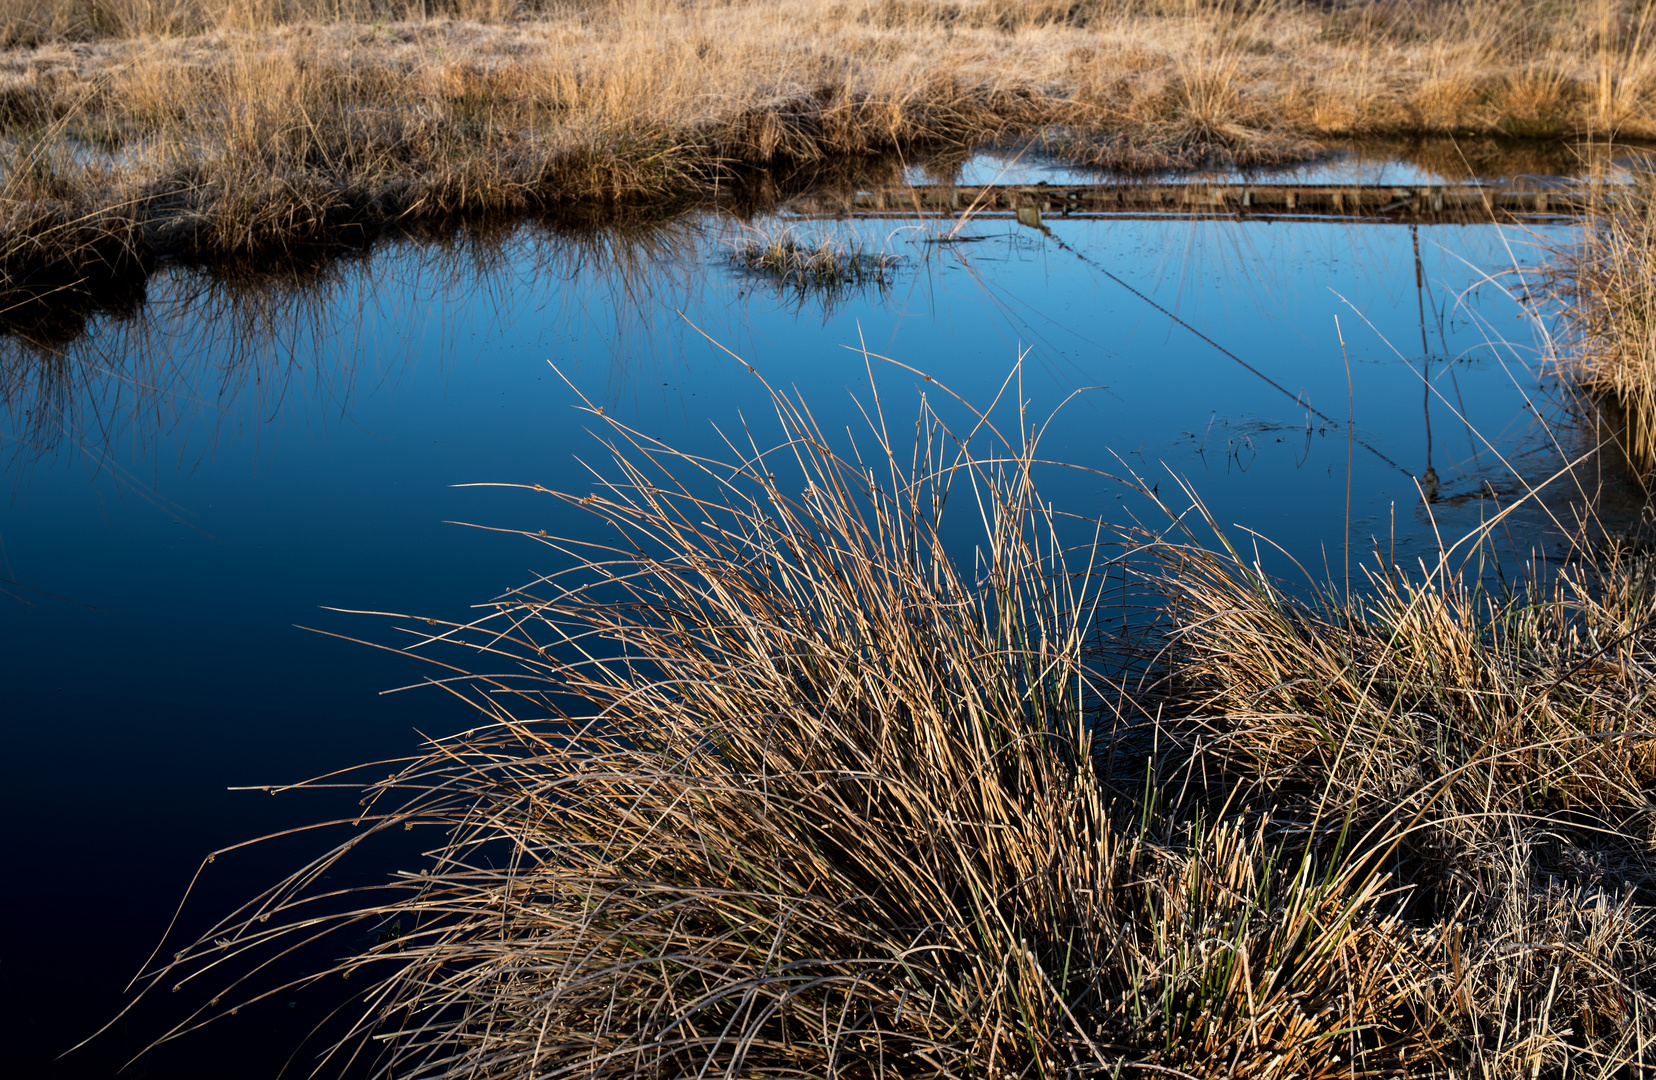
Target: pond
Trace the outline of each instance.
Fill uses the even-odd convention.
[[[1547,245],[1568,242],[1572,224],[1480,225],[1196,217],[801,218],[781,210],[744,221],[718,212],[584,231],[531,222],[379,244],[350,257],[254,273],[162,265],[134,301],[72,320],[51,344],[2,341],[6,501],[0,505],[0,645],[7,659],[3,810],[13,829],[0,1012],[24,1076],[104,1076],[182,1014],[164,1000],[128,1018],[83,1052],[53,1060],[117,1011],[125,984],[158,942],[205,852],[335,813],[326,797],[227,790],[290,781],[411,751],[420,737],[463,729],[476,716],[440,690],[414,688],[428,672],[382,647],[399,640],[377,611],[450,619],[551,569],[557,553],[519,533],[579,531],[564,504],[507,483],[585,492],[608,456],[582,403],[686,451],[725,458],[776,433],[764,380],[807,401],[824,433],[868,441],[871,380],[889,421],[912,420],[922,395],[953,394],[1047,426],[1040,456],[1091,467],[1042,473],[1044,497],[1072,513],[1165,529],[1168,518],[1124,479],[1135,477],[1179,511],[1196,495],[1237,543],[1256,546],[1267,569],[1335,581],[1377,549],[1407,566],[1431,558],[1587,449],[1544,370],[1546,311],[1533,300]],[[314,1003],[282,1001],[255,1022],[219,1025],[140,1062],[134,1074],[267,1077],[319,1018]],[[1640,512],[1643,498],[1607,467],[1592,492],[1558,481],[1507,522],[1513,552],[1558,555],[1573,513],[1592,505],[1617,522]],[[743,246],[783,236],[883,258],[878,274],[830,288],[799,288],[739,263]],[[195,930],[276,877],[313,842],[303,837],[208,867],[181,925]],[[973,183],[1076,182],[1074,177],[984,155],[958,174]],[[1400,164],[1371,180],[1404,183],[1415,174]]]

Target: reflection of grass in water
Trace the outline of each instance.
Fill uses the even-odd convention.
[[[174,435],[204,441],[194,452],[206,453],[229,425],[267,421],[283,410],[303,410],[309,402],[327,402],[319,417],[349,409],[364,374],[394,370],[408,357],[377,344],[336,340],[367,325],[349,304],[418,303],[423,298],[464,306],[492,302],[503,310],[523,306],[554,283],[581,277],[590,288],[611,287],[620,319],[632,307],[648,308],[656,290],[672,286],[663,273],[682,247],[700,242],[693,220],[623,219],[606,228],[529,223],[473,224],[356,251],[337,248],[299,252],[285,259],[166,265],[159,277],[137,279],[137,292],[125,301],[86,310],[26,307],[0,338],[0,407],[7,419],[5,450],[15,464],[70,448],[113,467],[110,447],[147,454],[160,439]],[[40,319],[63,334],[37,332]],[[393,348],[419,348],[411,337]]]
[[[1609,1078],[1656,1051],[1650,791],[1656,770],[1647,681],[1656,660],[1656,576],[1648,558],[1624,551],[1491,591],[1468,565],[1494,526],[1420,573],[1378,567],[1366,598],[1288,591],[1217,532],[1123,533],[1109,551],[1036,494],[1039,440],[1017,401],[954,430],[923,405],[912,452],[880,405],[868,409],[873,440],[838,453],[802,403],[776,395],[780,445],[726,465],[683,454],[609,420],[612,470],[557,499],[605,527],[598,544],[542,537],[574,565],[459,625],[412,619],[416,655],[459,644],[506,674],[444,679],[481,708],[485,722],[368,781],[363,817],[349,839],[152,972],[154,985],[187,985],[334,928],[359,945],[332,970],[370,979],[361,1035],[382,1032],[397,1075],[751,1075],[962,1075],[1525,1076],[1561,1067]],[[432,830],[429,861],[329,917],[324,875],[369,835]],[[956,559],[941,525],[950,502],[980,529],[973,561]],[[213,998],[203,1017],[260,992],[240,983]],[[1136,610],[1128,634],[1100,633],[1101,615]],[[1196,505],[1163,507],[1174,521],[1201,522]]]
[[[330,305],[351,278],[350,265],[334,256],[308,263],[290,262],[256,271],[243,265],[219,271],[175,266],[166,273],[160,301],[153,295],[124,310],[98,312],[92,333],[83,320],[69,341],[37,340],[17,331],[0,339],[0,403],[11,418],[14,455],[31,458],[53,453],[67,444],[102,461],[109,447],[125,441],[143,447],[204,417],[212,428],[222,422],[231,403],[250,391],[264,401],[279,401],[296,368],[291,359],[327,324]]]

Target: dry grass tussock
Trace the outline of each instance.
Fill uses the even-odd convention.
[[[1641,1032],[1656,985],[1656,943],[1651,927],[1652,847],[1656,842],[1656,711],[1649,694],[1656,667],[1656,559],[1615,544],[1549,577],[1533,569],[1513,583],[1447,559],[1410,577],[1396,568],[1371,572],[1362,598],[1343,602],[1331,588],[1299,599],[1263,575],[1221,537],[1217,546],[1168,546],[1158,551],[1169,626],[1157,704],[1179,719],[1176,750],[1163,745],[1160,775],[1211,802],[1266,808],[1304,833],[1302,843],[1371,857],[1401,887],[1395,909],[1413,933],[1412,956],[1426,974],[1411,999],[1452,1040],[1444,1050],[1473,1075],[1636,1075],[1616,1070],[1651,1062],[1656,1046]]]
[[[1550,288],[1561,302],[1570,349],[1566,354],[1566,373],[1604,409],[1611,435],[1634,472],[1647,477],[1656,466],[1656,174],[1640,170],[1628,186],[1605,189],[1577,243],[1559,250]]]
[[[767,229],[748,229],[733,246],[732,261],[736,267],[769,284],[777,291],[800,300],[813,296],[828,307],[839,300],[860,292],[888,290],[903,258],[886,250],[875,250],[857,238],[835,239],[825,235],[811,237],[795,226]]]
[[[1556,579],[1493,592],[1448,562],[1412,579],[1379,571],[1364,601],[1293,597],[1226,547],[1111,533],[1061,515],[1036,493],[1040,435],[1017,412],[923,408],[912,428],[871,399],[867,437],[836,452],[803,403],[774,393],[781,438],[766,452],[745,432],[724,464],[682,454],[606,417],[612,459],[587,488],[547,495],[595,522],[585,541],[527,533],[569,566],[459,624],[406,623],[449,687],[477,704],[484,721],[368,783],[362,813],[343,842],[150,973],[150,984],[212,998],[179,1031],[262,996],[353,991],[357,1022],[334,1058],[377,1053],[394,1076],[1507,1076],[1629,1076],[1655,1052],[1656,939],[1651,928],[1653,569],[1650,559],[1617,552]],[[358,849],[410,829],[431,838],[423,867],[375,888],[339,891],[327,876]],[[1150,597],[1132,635],[1099,637],[1100,615]],[[347,959],[282,984],[290,947]]]
[[[1134,0],[731,0],[508,3],[503,0],[0,0],[0,138],[8,159],[0,194],[0,248],[23,260],[53,249],[71,269],[89,251],[86,221],[110,221],[129,249],[229,256],[347,238],[392,221],[607,201],[700,197],[736,174],[925,143],[963,145],[1000,135],[1040,133],[1052,147],[1083,161],[1126,168],[1282,160],[1311,154],[1327,136],[1430,133],[1621,137],[1656,136],[1656,33],[1649,5],[1623,0],[1545,6],[1516,0],[1390,0],[1323,6],[1281,0],[1141,2]]]

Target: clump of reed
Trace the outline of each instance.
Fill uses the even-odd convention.
[[[855,239],[837,241],[825,235],[813,239],[802,235],[795,226],[767,230],[748,230],[734,245],[732,260],[736,267],[769,281],[778,291],[789,291],[799,295],[815,294],[830,299],[854,290],[888,288],[902,258],[887,251],[869,251]]]
[[[1376,568],[1365,597],[1291,593],[1225,544],[1106,529],[1065,516],[1038,496],[1040,427],[967,408],[956,427],[924,398],[910,444],[875,395],[863,444],[836,451],[803,402],[774,392],[780,439],[766,450],[746,431],[726,464],[679,452],[602,414],[613,462],[584,488],[543,493],[596,527],[569,539],[527,532],[567,565],[461,623],[407,619],[415,656],[448,646],[439,682],[480,709],[481,722],[370,779],[349,837],[148,974],[152,987],[211,987],[212,1001],[178,1030],[245,1003],[347,975],[360,1003],[337,1060],[377,1050],[394,1076],[1216,1076],[1255,1077],[1627,1075],[1655,1051],[1656,953],[1650,902],[1656,750],[1651,718],[1656,567],[1628,551],[1502,589],[1447,558],[1415,578]],[[423,865],[373,889],[327,885],[339,863],[408,829],[429,837]],[[1133,633],[1100,637],[1100,606],[1129,584],[1149,605]],[[330,970],[271,987],[292,951],[345,954]]]
[[[0,230],[14,230],[15,242],[0,249],[0,332],[37,344],[62,343],[80,334],[89,308],[130,311],[143,296],[143,280],[152,260],[130,217],[117,212],[90,210],[57,200],[6,205],[0,196]]]
[[[1601,186],[1578,242],[1556,252],[1556,266],[1551,278],[1551,289],[1561,302],[1569,348],[1565,354],[1566,374],[1606,410],[1617,440],[1632,470],[1646,476],[1656,465],[1656,174],[1639,168],[1628,185]]]
[[[1656,1002],[1656,908],[1652,908],[1656,793],[1656,565],[1647,552],[1611,545],[1550,575],[1535,566],[1513,578],[1500,577],[1474,546],[1409,575],[1394,566],[1371,569],[1362,593],[1348,597],[1323,584],[1297,596],[1219,538],[1220,544],[1163,547],[1157,585],[1170,602],[1156,705],[1162,739],[1159,776],[1211,805],[1264,807],[1312,846],[1366,851],[1399,890],[1391,907],[1416,935],[1411,949],[1425,977],[1411,990],[1417,1021],[1443,1038],[1441,1063],[1478,1075],[1517,1076],[1571,1072],[1614,1077],[1650,1060],[1656,1044],[1643,1029]]]

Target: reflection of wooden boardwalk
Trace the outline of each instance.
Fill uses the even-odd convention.
[[[1042,218],[1169,217],[1326,219],[1410,223],[1562,222],[1580,216],[1588,201],[1587,189],[1564,182],[1536,178],[1511,184],[1401,185],[1215,183],[1121,183],[1090,185],[925,185],[884,187],[850,194],[816,193],[790,199],[783,212],[800,218],[892,218],[974,216],[1015,219],[1036,226]]]

